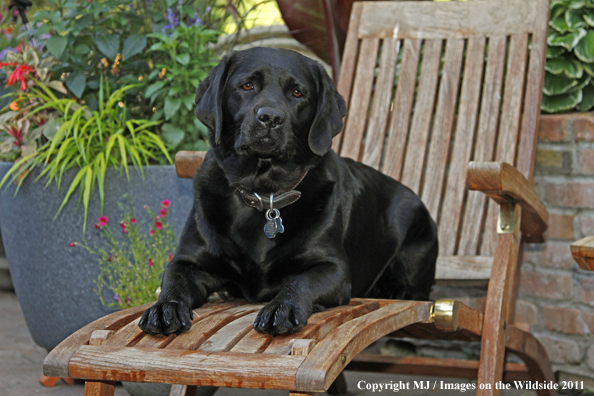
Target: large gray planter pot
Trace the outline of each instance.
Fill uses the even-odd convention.
[[[35,171],[27,177],[16,197],[13,182],[0,191],[0,227],[14,287],[25,317],[27,325],[34,341],[49,351],[76,330],[112,311],[101,304],[95,290],[94,280],[99,276],[98,259],[81,247],[70,247],[69,242],[83,240],[82,228],[84,211],[82,205],[77,209],[78,193],[74,194],[57,219],[53,220],[75,172],[66,175],[59,193],[54,184],[45,189],[43,180],[33,182],[39,171]],[[108,217],[113,230],[119,230],[118,224],[122,214],[117,203],[126,201],[122,198],[126,193],[133,199],[138,219],[145,219],[143,205],[148,205],[155,211],[162,200],[167,199],[171,200],[170,221],[179,237],[192,203],[192,193],[191,180],[178,179],[173,166],[151,166],[144,168],[144,180],[135,169],[130,168],[130,180],[114,169],[109,169],[106,176],[104,214]],[[96,190],[90,204],[85,238],[90,246],[100,246],[99,232],[93,228],[100,214],[99,198]],[[0,179],[13,164],[0,162]]]

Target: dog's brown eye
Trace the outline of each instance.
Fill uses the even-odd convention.
[[[295,89],[292,94],[293,94],[294,97],[298,98],[302,96],[303,95],[301,91],[297,89]]]
[[[246,91],[248,91],[253,89],[253,84],[251,83],[246,83],[241,87]]]

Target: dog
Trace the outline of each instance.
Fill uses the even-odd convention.
[[[257,331],[273,335],[295,332],[304,327],[312,313],[348,303],[351,297],[427,300],[433,283],[438,246],[436,225],[422,202],[411,190],[389,177],[363,164],[338,156],[331,148],[332,138],[341,131],[346,110],[345,101],[320,63],[292,51],[267,48],[253,48],[226,55],[197,88],[195,114],[208,129],[208,139],[211,147],[193,179],[194,203],[182,233],[178,250],[165,268],[159,300],[141,316],[139,327],[150,335],[179,333],[190,329],[194,309],[203,305],[211,294],[217,292],[233,298],[243,298],[250,302],[268,302],[259,312],[253,325]]]

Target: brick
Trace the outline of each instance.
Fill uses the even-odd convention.
[[[517,300],[515,309],[514,322],[520,322],[527,323],[532,325],[536,325],[538,320],[537,307],[533,304],[529,302],[521,300]]]
[[[542,251],[541,260],[542,265],[548,267],[564,269],[572,269],[577,265],[573,259],[571,253],[570,244],[566,242],[548,241]]]
[[[575,214],[559,214],[551,213],[549,218],[548,239],[554,239],[573,240],[575,239],[574,226]]]
[[[588,349],[586,357],[586,363],[588,367],[594,370],[594,345],[593,345]]]
[[[581,229],[582,237],[593,235],[594,235],[594,215],[588,214],[582,214],[580,218],[581,224]]]
[[[590,113],[577,114],[573,113],[573,126],[575,133],[576,140],[585,140],[589,141],[594,140],[594,118]]]
[[[568,207],[580,207],[589,208],[594,207],[594,183],[590,182],[567,182],[562,184],[552,183],[545,184],[545,200],[551,204]]]
[[[574,334],[585,335],[590,333],[589,328],[585,321],[581,311],[575,309],[558,307],[549,305],[543,308],[543,320],[544,326],[548,329],[568,334]]]
[[[590,334],[594,334],[594,313],[584,312],[582,312],[583,323],[584,322],[588,329]]]
[[[564,150],[554,150],[542,148],[538,148],[536,155],[536,163],[535,172],[538,174],[562,174],[567,175],[572,172],[572,157],[571,152]]]
[[[570,276],[561,274],[546,274],[537,272],[525,271],[521,273],[520,286],[520,290],[523,294],[536,297],[540,297],[555,300],[567,300],[573,298],[574,292],[573,280]]]
[[[583,279],[580,284],[580,298],[582,302],[589,305],[594,306],[594,279]]]
[[[541,342],[546,350],[551,362],[558,363],[580,363],[580,353],[578,344],[572,340],[559,337],[547,336],[542,335],[537,337]]]
[[[579,163],[580,173],[590,175],[594,174],[594,149],[585,149],[580,151],[579,158]]]
[[[570,122],[572,118],[568,115],[544,115],[540,117],[539,134],[539,139],[547,141],[556,142],[567,141],[569,137],[568,128]]]

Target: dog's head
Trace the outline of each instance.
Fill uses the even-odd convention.
[[[209,128],[209,144],[221,155],[259,158],[293,162],[313,155],[322,156],[330,150],[332,139],[342,128],[346,109],[344,99],[339,95],[333,82],[320,64],[293,51],[267,48],[254,48],[226,55],[197,88],[195,115]]]

